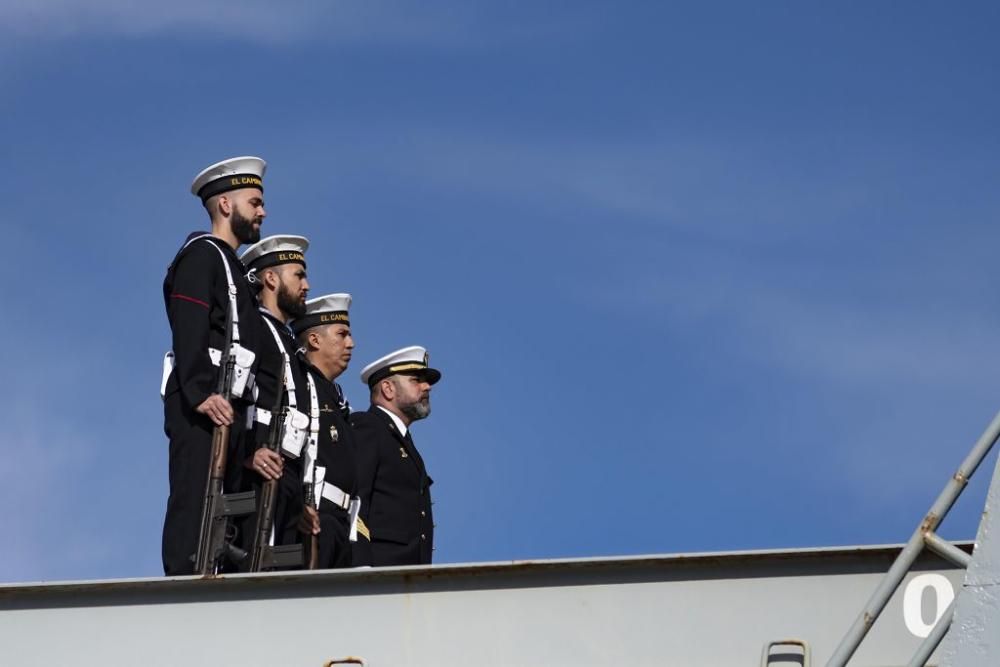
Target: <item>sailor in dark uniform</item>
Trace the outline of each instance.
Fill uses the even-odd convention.
[[[251,285],[258,290],[260,338],[259,365],[256,377],[257,395],[253,412],[253,434],[244,457],[245,466],[257,473],[248,475],[244,487],[260,492],[263,480],[280,480],[274,511],[274,525],[279,527],[298,517],[301,504],[301,477],[295,469],[285,470],[284,462],[298,458],[308,436],[309,393],[299,346],[288,324],[292,319],[305,314],[308,285],[305,255],[310,242],[302,236],[278,235],[268,237],[249,247],[241,256]],[[275,409],[285,411],[278,446],[280,453],[265,446],[270,434]],[[285,533],[276,528],[274,544],[286,544],[296,541],[295,530]],[[244,544],[248,546],[253,530],[243,529]]]
[[[355,545],[354,564],[377,566],[427,564],[431,563],[433,547],[433,523],[430,492],[431,479],[415,446],[410,432],[413,422],[430,415],[430,388],[442,377],[439,371],[428,366],[428,355],[423,347],[413,346],[396,351],[370,364],[362,371],[361,379],[369,386],[372,404],[368,412],[352,412],[351,420],[358,446],[358,478],[362,520],[369,530],[370,541],[359,540]]]
[[[169,439],[169,495],[163,531],[162,554],[166,575],[192,574],[203,502],[207,482],[213,426],[231,424],[226,490],[235,490],[241,466],[239,456],[256,364],[255,357],[258,343],[257,304],[235,251],[241,244],[257,242],[265,215],[262,178],[267,164],[258,157],[239,157],[220,162],[205,169],[195,178],[190,191],[202,200],[211,220],[211,232],[191,233],[167,270],[162,290],[172,334],[172,350],[165,358],[161,394],[164,400],[165,432]],[[219,362],[227,339],[227,312],[232,312],[232,325],[228,333],[237,355],[232,403],[218,393]]]
[[[303,483],[312,489],[298,525],[299,529],[317,543],[315,568],[349,567],[351,563],[351,541],[367,539],[367,529],[358,522],[357,471],[353,434],[344,411],[345,401],[341,389],[334,380],[345,371],[351,359],[354,343],[350,328],[349,311],[352,297],[348,294],[331,294],[308,301],[305,316],[292,322],[292,327],[305,351],[311,384],[316,393],[311,425],[314,440],[303,459]]]

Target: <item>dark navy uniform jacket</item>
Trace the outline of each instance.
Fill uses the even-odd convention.
[[[296,390],[296,409],[308,415],[310,410],[310,396],[306,379],[303,358],[298,354],[299,346],[296,340],[285,324],[262,308],[257,318],[259,329],[257,335],[260,339],[258,356],[257,385],[257,394],[256,406],[273,412],[280,392],[284,393],[283,375],[284,371],[284,359],[281,353],[288,354],[290,367]],[[269,433],[269,426],[258,423],[254,426],[255,434],[255,445],[259,447],[264,443]],[[267,322],[271,324],[278,333],[283,348],[278,348]],[[282,403],[287,406],[289,402],[286,397]]]
[[[288,355],[291,374],[295,384],[296,409],[308,415],[310,410],[310,396],[304,368],[304,362],[298,352],[298,343],[285,324],[264,309],[260,309],[256,319],[259,339],[256,406],[260,409],[274,411],[280,395],[282,407],[290,405],[284,387],[284,360],[283,353]],[[286,544],[298,541],[295,523],[302,510],[302,485],[300,459],[289,459],[286,455],[275,504],[276,544]],[[252,457],[255,450],[267,443],[274,422],[272,417],[272,425],[255,422],[253,426],[253,436],[248,439],[244,460]],[[244,475],[248,482],[244,488],[259,490],[263,480],[258,474],[250,472]],[[280,349],[268,325],[268,321],[277,332],[281,343]]]
[[[329,484],[333,484],[350,497],[357,496],[357,463],[355,457],[356,446],[353,432],[346,419],[343,407],[343,396],[337,384],[329,380],[316,368],[307,364],[307,371],[312,377],[316,385],[319,412],[318,429],[317,465],[325,467],[324,480]],[[319,568],[349,567],[352,563],[352,548],[349,540],[350,524],[348,512],[322,497],[319,506],[321,529],[319,536]],[[302,476],[301,459],[293,464],[298,476]],[[359,534],[358,540],[366,539]]]
[[[175,365],[165,388],[164,413],[164,430],[170,440],[168,473],[170,486],[162,542],[164,570],[167,575],[193,574],[192,556],[196,548],[212,443],[213,425],[210,419],[194,410],[210,395],[218,391],[219,367],[212,363],[208,348],[223,349],[227,337],[226,322],[230,299],[225,266],[229,266],[236,292],[241,346],[259,354],[259,322],[256,300],[244,275],[244,268],[234,250],[222,240],[212,237],[195,240],[180,250],[168,269],[163,285],[163,294],[171,330]],[[230,434],[225,484],[227,492],[242,486],[242,465],[245,420],[249,401],[242,397],[232,401],[235,417]],[[188,240],[203,232],[195,232]]]
[[[355,436],[342,412],[341,404],[342,396],[336,383],[329,380],[315,367],[309,366],[309,370],[316,384],[319,401],[319,436],[317,458],[318,464],[325,467],[325,480],[335,485],[351,497],[357,495],[358,487]]]
[[[256,300],[244,274],[245,270],[234,250],[222,240],[215,237],[196,240],[178,253],[168,270],[162,287],[168,318],[172,332],[172,348],[175,358],[175,367],[166,387],[166,398],[179,390],[188,409],[194,409],[217,390],[219,368],[213,364],[207,350],[211,347],[222,350],[226,338],[226,314],[229,302],[227,277],[217,248],[221,249],[229,265],[237,292],[237,308],[242,346],[256,353],[259,349],[259,318]],[[187,239],[204,233],[195,231]]]
[[[431,563],[433,546],[433,523],[430,492],[431,479],[427,474],[422,458],[410,438],[402,435],[389,415],[380,408],[372,405],[367,412],[351,413],[351,422],[357,443],[358,487],[361,500],[361,516],[370,533],[370,542],[359,536],[355,546],[354,565],[370,565],[377,566],[427,564]]]
[[[329,381],[321,372],[306,361],[302,361],[301,368],[312,377],[316,387],[319,413],[317,456],[317,465],[325,467],[324,481],[335,485],[350,497],[357,496],[357,464],[355,458],[356,449],[354,435],[340,407],[341,394],[336,383]],[[304,503],[302,488],[306,482],[303,469],[304,447],[302,456],[292,460],[286,458],[283,477],[294,481],[298,488],[298,501],[300,505]],[[300,397],[298,409],[309,415],[310,401],[307,381],[304,376],[301,381],[305,395],[304,403]],[[329,501],[321,502],[320,510],[333,509]],[[302,513],[300,506],[294,520]]]

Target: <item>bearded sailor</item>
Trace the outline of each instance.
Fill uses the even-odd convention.
[[[441,372],[429,366],[427,350],[419,346],[411,346],[391,353],[371,363],[362,370],[361,379],[369,387],[371,406],[368,411],[351,413],[351,422],[357,442],[359,496],[361,500],[361,516],[369,531],[371,541],[358,541],[355,546],[354,565],[390,566],[395,565],[429,564],[432,558],[434,525],[431,508],[430,487],[433,481],[428,475],[422,458],[414,443],[411,432],[413,423],[429,416],[431,387],[441,378]]]
[[[245,431],[245,419],[251,400],[256,351],[258,345],[257,304],[235,251],[242,244],[257,242],[265,215],[262,178],[267,164],[257,156],[231,158],[211,165],[196,176],[190,190],[202,203],[211,221],[211,231],[191,233],[170,264],[162,287],[172,335],[172,351],[165,356],[161,389],[165,418],[164,429],[169,441],[169,493],[163,531],[162,554],[164,570],[167,575],[192,574],[208,474],[213,428],[230,426],[229,453],[224,489],[231,490],[239,485],[239,456]],[[218,393],[218,378],[227,340],[235,360],[230,398]]]
[[[282,528],[297,518],[301,504],[301,470],[293,463],[299,458],[307,437],[309,422],[309,396],[303,359],[289,323],[293,318],[305,315],[308,285],[305,254],[310,244],[304,236],[276,235],[268,237],[249,247],[241,256],[250,283],[259,292],[260,358],[256,384],[257,392],[251,427],[253,434],[244,458],[245,466],[256,474],[248,475],[246,487],[260,492],[263,483],[277,480],[277,491],[268,521],[277,527],[272,536],[273,543],[278,545],[294,543],[298,537],[294,528],[286,532]],[[244,530],[247,538],[252,531]]]

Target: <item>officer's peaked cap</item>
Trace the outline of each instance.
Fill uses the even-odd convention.
[[[383,379],[392,375],[399,374],[417,375],[426,379],[431,386],[441,379],[441,372],[428,366],[429,354],[425,348],[418,346],[410,346],[393,352],[367,365],[361,372],[361,381],[371,387]]]

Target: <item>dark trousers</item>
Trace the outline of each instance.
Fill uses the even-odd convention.
[[[176,392],[165,399],[165,431],[169,441],[169,493],[163,529],[162,556],[164,571],[167,576],[189,575],[194,573],[194,555],[196,551],[210,461],[213,426],[210,420],[184,405],[180,392]],[[239,488],[239,478],[242,467],[242,453],[239,447],[244,431],[245,412],[238,408],[231,432],[225,486],[226,491]]]
[[[318,567],[322,569],[333,568],[345,568],[351,566],[351,544],[349,540],[350,523],[348,512],[336,506],[326,499],[322,499],[319,510],[320,526],[321,531],[318,536]]]
[[[299,474],[286,459],[284,473],[277,486],[273,511],[273,532],[275,545],[299,544],[302,540],[297,524],[303,509],[302,483],[298,478]],[[259,515],[263,498],[263,480],[254,472],[244,471],[244,490],[253,490],[258,498],[257,513],[245,517],[237,521],[242,537],[241,543],[242,548],[248,550],[252,549],[258,526]]]

